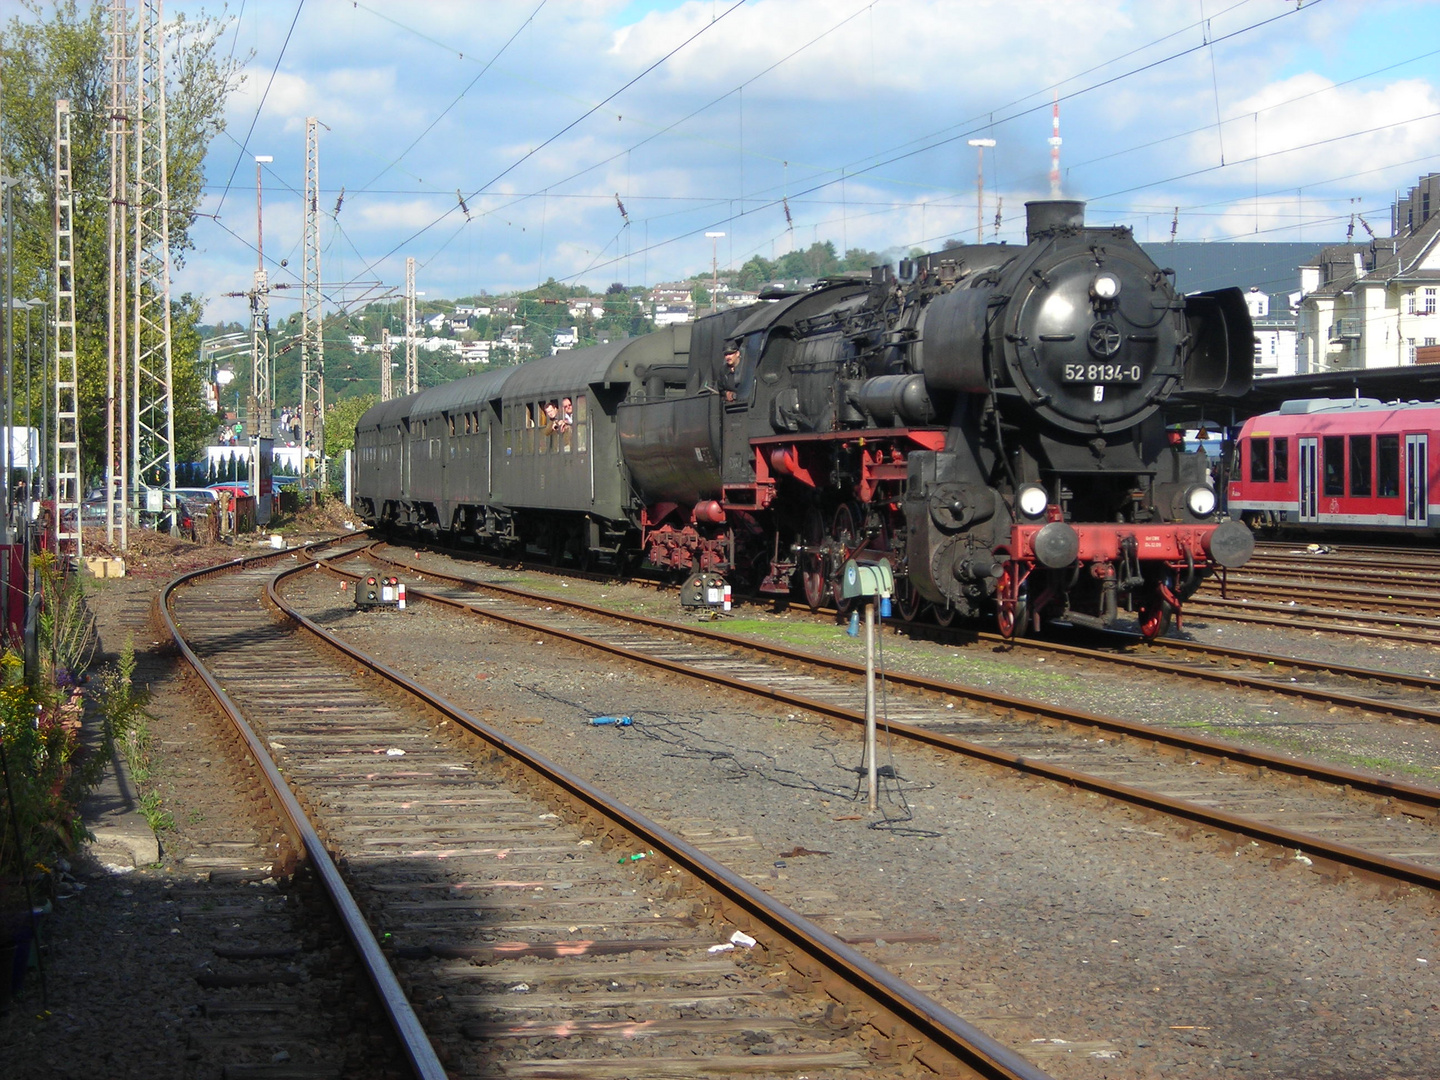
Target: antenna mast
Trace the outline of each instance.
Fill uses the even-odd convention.
[[[1058,88],[1054,95],[1052,122],[1052,135],[1048,141],[1051,148],[1051,167],[1049,178],[1051,198],[1058,199],[1061,195],[1060,152],[1062,141],[1060,134],[1060,113]]]

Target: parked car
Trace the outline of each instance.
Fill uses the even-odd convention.
[[[202,506],[218,502],[218,492],[211,488],[184,487],[184,488],[167,489],[167,493],[183,497]]]
[[[244,484],[226,483],[210,485],[207,490],[217,493],[217,499],[219,492],[225,492],[234,497],[250,496],[250,492],[248,486]]]

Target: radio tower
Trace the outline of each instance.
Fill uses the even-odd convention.
[[[77,561],[83,557],[82,491],[80,465],[73,216],[74,206],[71,161],[71,113],[68,99],[55,100],[55,219],[54,294],[56,326],[54,496],[56,505],[57,551],[63,555],[72,554]],[[73,521],[73,528],[67,527],[66,521]]]
[[[415,282],[415,259],[407,256],[406,265],[405,323],[405,347],[406,351],[405,394],[418,393],[418,373],[416,348],[415,301],[416,297]]]
[[[301,383],[300,426],[302,453],[310,444],[309,436],[313,436],[315,450],[319,456],[320,479],[323,488],[327,478],[324,449],[324,427],[325,405],[324,380],[323,307],[321,286],[319,186],[318,119],[309,116],[306,120],[306,161],[304,219],[304,259],[301,337]],[[312,402],[316,414],[312,425],[310,420]]]
[[[128,144],[131,98],[131,81],[127,0],[111,0],[110,103],[109,130],[110,144],[110,193],[108,223],[108,305],[106,407],[106,454],[105,458],[107,542],[128,548],[128,517],[126,501],[129,471],[127,367],[128,348],[127,327],[129,267],[128,236]]]
[[[135,220],[134,350],[133,479],[137,489],[175,487],[175,453],[171,337],[167,143],[163,19],[163,0],[141,0],[136,54],[137,88],[135,135],[135,187],[130,208]]]
[[[1048,141],[1051,148],[1051,168],[1049,178],[1051,199],[1058,199],[1061,194],[1060,155],[1060,149],[1062,142],[1060,135],[1060,114],[1058,92],[1058,88],[1054,95],[1052,126],[1052,135]]]
[[[388,326],[381,329],[381,345],[380,396],[382,401],[390,400],[394,395],[393,391],[392,360],[392,341]]]

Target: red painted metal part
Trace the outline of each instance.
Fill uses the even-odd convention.
[[[863,503],[875,501],[885,485],[900,485],[908,476],[908,453],[914,449],[943,450],[946,433],[944,429],[893,428],[889,429],[849,429],[840,431],[803,433],[752,439],[758,501],[744,505],[767,506],[773,498],[776,477],[788,477],[810,488],[824,486],[830,463],[827,453],[833,446],[858,453],[860,476],[854,495]],[[727,486],[727,505],[732,501]]]
[[[1136,553],[1141,562],[1159,561],[1184,565],[1188,556],[1198,562],[1208,556],[1211,537],[1218,525],[1204,525],[1163,523],[1151,525],[1121,524],[1071,524],[1080,540],[1078,558],[1082,563],[1116,561],[1122,557],[1122,540],[1128,536],[1134,537]],[[1044,525],[1013,525],[1008,553],[1012,559],[1035,563],[1034,538]]]

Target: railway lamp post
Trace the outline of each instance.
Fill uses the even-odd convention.
[[[712,313],[718,311],[718,240],[727,234],[723,231],[707,231],[705,235],[712,240],[712,290],[711,294],[712,308]]]
[[[865,744],[864,755],[867,769],[868,803],[871,814],[877,810],[878,794],[876,746],[875,679],[875,604],[880,603],[883,617],[890,614],[890,599],[894,591],[894,576],[887,560],[862,563],[852,559],[846,563],[842,573],[841,585],[842,597],[861,600],[864,605],[866,668],[865,699]]]
[[[983,157],[985,148],[989,147],[993,148],[996,144],[995,139],[985,138],[968,139],[968,145],[977,149],[977,244],[983,243]]]

